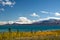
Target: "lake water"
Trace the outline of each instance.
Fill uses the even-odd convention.
[[[60,26],[55,26],[57,25],[53,26],[55,25],[51,26],[47,26],[41,25],[22,25],[18,26],[14,25],[15,26],[0,26],[0,32],[4,32],[9,30],[7,29],[11,28],[12,31],[17,31],[15,30],[24,31],[38,31],[51,30],[55,30],[60,29]]]

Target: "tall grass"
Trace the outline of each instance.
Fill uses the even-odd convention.
[[[0,40],[60,40],[60,30],[50,31],[38,31],[34,32],[34,31],[25,32],[21,32],[18,30],[14,32],[13,33],[10,27],[8,30],[8,32],[0,32]]]

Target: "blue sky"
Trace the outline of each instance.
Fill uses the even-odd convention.
[[[11,5],[9,6],[9,4],[5,4],[5,6],[1,5],[1,3],[0,3],[0,21],[9,21],[9,20],[13,20],[14,21],[17,20],[19,17],[27,17],[28,19],[30,19],[30,20],[36,20],[41,18],[47,18],[47,17],[58,17],[59,18],[60,17],[60,0],[8,0],[11,1],[12,3],[15,2],[15,4],[14,5]],[[3,8],[4,10],[1,10]],[[2,0],[5,1],[5,0]],[[14,6],[12,7],[12,6]],[[1,2],[2,2],[2,1]]]

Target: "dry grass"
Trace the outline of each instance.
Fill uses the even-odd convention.
[[[1,31],[0,36],[0,40],[60,40],[60,30],[57,30],[53,31],[43,31],[31,32],[4,32],[2,33]]]

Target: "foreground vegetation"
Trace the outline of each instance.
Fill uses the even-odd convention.
[[[12,32],[9,28],[9,32],[0,32],[0,40],[60,40],[60,30],[48,31],[43,31],[31,32],[33,31],[29,32],[21,32],[17,30],[16,32]]]

